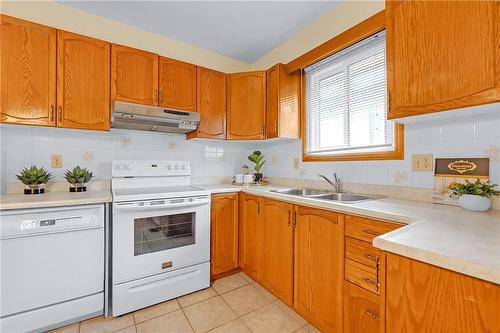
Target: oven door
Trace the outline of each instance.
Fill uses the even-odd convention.
[[[117,284],[209,261],[210,257],[210,208],[208,195],[199,197],[164,199],[113,203],[112,246],[113,284]]]

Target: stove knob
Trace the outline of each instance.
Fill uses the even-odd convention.
[[[185,170],[186,169],[186,165],[184,164],[182,164],[181,167],[182,170]]]
[[[167,165],[167,169],[170,170],[172,170],[172,165]]]
[[[175,165],[174,168],[176,170],[180,169],[179,168],[179,165]]]

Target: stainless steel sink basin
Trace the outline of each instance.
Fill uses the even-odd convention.
[[[369,200],[373,200],[381,198],[380,196],[374,196],[354,193],[348,192],[335,192],[327,190],[307,188],[293,188],[291,189],[283,189],[271,190],[270,192],[295,196],[305,197],[328,201],[334,201],[346,203],[353,203],[365,201]]]
[[[343,192],[339,193],[332,193],[327,195],[317,196],[316,199],[326,200],[331,201],[336,201],[348,203],[360,202],[361,201],[372,200],[382,198],[377,196],[373,196],[348,192]]]
[[[318,189],[304,188],[293,188],[291,189],[287,189],[271,190],[271,192],[282,194],[283,194],[306,197],[314,197],[332,194],[334,192],[327,190]]]

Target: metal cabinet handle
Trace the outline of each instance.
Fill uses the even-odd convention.
[[[291,213],[292,212],[288,211],[288,226],[292,225],[291,224]]]
[[[376,320],[380,320],[380,319],[377,315],[372,312],[368,310],[367,309],[364,313],[370,317]]]
[[[363,232],[364,232],[371,235],[378,236],[381,234],[377,232],[372,230],[366,229],[368,230],[363,230]]]
[[[377,262],[379,260],[378,256],[374,256],[370,254],[366,254],[365,257],[366,258],[373,261]]]
[[[367,283],[371,284],[375,286],[377,285],[376,281],[374,281],[366,277],[363,277],[362,280]]]
[[[51,103],[49,108],[50,112],[50,120],[53,121],[54,121],[54,105],[52,104]]]
[[[59,105],[58,108],[58,122],[61,122],[62,120],[62,106]]]

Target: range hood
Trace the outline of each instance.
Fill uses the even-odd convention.
[[[114,101],[112,105],[111,122],[111,128],[118,128],[176,133],[186,133],[194,131],[199,123],[200,119],[199,113],[165,108],[131,103],[118,101]]]

